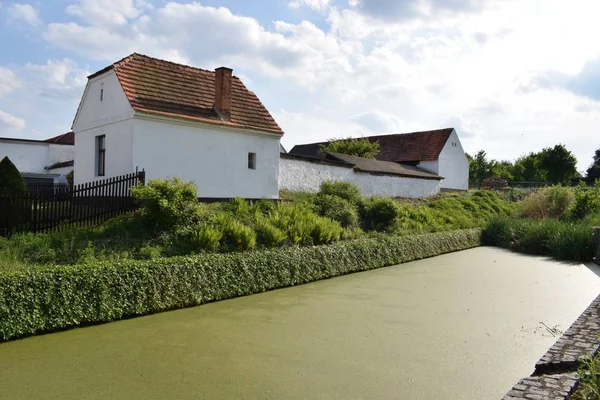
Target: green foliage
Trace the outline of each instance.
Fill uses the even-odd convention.
[[[540,167],[540,160],[539,153],[528,153],[530,154],[521,157],[516,160],[514,165],[513,172],[514,177],[516,181],[535,182],[542,182],[546,180],[545,173]]]
[[[223,236],[223,230],[217,228],[209,225],[202,225],[195,230],[192,234],[194,250],[199,251],[217,251],[219,248],[221,240]]]
[[[589,182],[593,182],[600,178],[600,149],[599,149],[597,150],[596,150],[593,158],[593,162],[588,169],[586,175],[586,180]]]
[[[573,206],[570,210],[570,215],[572,219],[581,219],[588,215],[598,212],[600,212],[600,179],[597,179],[594,187],[586,187],[583,182],[575,189]]]
[[[68,187],[72,188],[74,184],[74,170],[71,170],[66,176],[67,183]]]
[[[361,208],[361,218],[364,230],[369,230],[384,231],[390,228],[399,214],[396,204],[391,198],[373,197],[365,202]]]
[[[577,372],[580,378],[579,381],[579,387],[572,397],[573,400],[596,400],[600,399],[600,356],[586,356],[579,360],[579,367]]]
[[[565,216],[569,210],[574,200],[574,196],[572,190],[568,188],[559,185],[545,188],[531,194],[522,202],[521,216],[528,218],[561,218]]]
[[[195,185],[191,182],[184,182],[177,178],[172,179],[158,180],[159,179],[150,180],[147,185],[132,188],[132,194],[135,199],[141,202],[142,208],[141,215],[148,224],[159,231],[168,230],[178,226],[190,223],[196,215],[197,209],[197,190]]]
[[[21,175],[16,167],[6,155],[0,162],[0,196],[14,196],[12,197],[25,196],[27,193],[27,187]]]
[[[467,154],[466,155],[469,161],[469,182],[471,186],[481,187],[482,180],[490,176],[490,164],[487,159],[487,153],[483,150],[479,150],[474,157]]]
[[[359,188],[355,185],[349,182],[345,181],[324,181],[320,186],[319,194],[326,195],[330,195],[338,197],[346,200],[352,204],[352,205],[357,206],[361,204],[363,200],[363,197]]]
[[[281,245],[287,238],[286,234],[280,229],[274,226],[268,221],[264,219],[260,219],[256,226],[256,231],[258,240],[263,246],[268,247],[276,247]]]
[[[268,220],[271,224],[285,233],[289,241],[295,245],[314,245],[330,243],[341,239],[344,230],[338,222],[315,214],[307,205],[301,203],[287,205],[279,204],[270,214]]]
[[[485,244],[507,248],[512,250],[529,254],[548,256],[560,260],[586,262],[591,261],[593,257],[592,228],[593,224],[600,222],[600,220],[588,220],[577,222],[561,221],[549,218],[538,220],[502,217],[496,217],[491,220],[483,231],[483,240]]]
[[[329,218],[340,223],[345,228],[358,228],[358,214],[356,206],[355,206],[346,199],[329,194],[320,193],[316,197],[314,202],[317,211],[319,215]]]
[[[221,254],[207,253],[195,256],[164,258],[149,260],[119,260],[112,262],[93,262],[85,265],[48,267],[0,273],[0,341],[28,335],[87,324],[105,322],[179,308],[301,284],[345,274],[383,267],[473,247],[480,245],[480,231],[470,230],[403,237],[391,237],[379,239],[363,239],[324,246],[298,248],[294,247],[250,252]]]
[[[579,177],[576,167],[577,165],[577,159],[564,145],[559,144],[551,148],[544,148],[539,155],[539,166],[545,173],[546,181],[553,183],[562,184],[568,183],[573,179]]]
[[[253,229],[232,218],[230,215],[219,215],[214,222],[222,229],[223,235],[222,240],[227,249],[236,249],[242,251],[250,250],[254,248],[256,244],[256,234]]]
[[[357,138],[355,139],[350,138],[346,139],[335,139],[320,147],[319,153],[323,156],[328,152],[347,154],[370,159],[374,159],[380,151],[380,146],[378,141],[372,142],[367,138]]]

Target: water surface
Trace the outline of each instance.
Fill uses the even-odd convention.
[[[535,362],[557,340],[541,324],[565,330],[600,292],[600,278],[589,268],[510,253],[502,250],[484,247],[396,266],[207,305],[0,344],[0,399],[428,399],[500,399],[518,379],[532,372]]]

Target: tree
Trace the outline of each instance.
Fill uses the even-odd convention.
[[[490,176],[490,163],[486,160],[487,153],[483,150],[479,150],[474,157],[467,154],[467,157],[469,161],[469,181],[470,185],[480,187],[482,180]]]
[[[324,157],[326,152],[331,152],[352,155],[365,158],[374,159],[377,154],[379,154],[380,148],[378,141],[372,142],[365,138],[359,138],[355,139],[349,138],[347,139],[333,139],[326,144],[320,146],[319,154]]]
[[[11,162],[9,158],[5,156],[0,162],[0,196],[25,196],[27,193],[27,187],[21,175],[15,165]]]
[[[588,169],[586,174],[586,178],[588,182],[593,182],[597,179],[600,179],[600,149],[599,149],[595,151],[595,153],[592,164]]]
[[[489,164],[489,175],[492,177],[498,177],[510,181],[514,180],[513,170],[515,166],[511,162],[506,160],[500,161],[492,160]]]
[[[528,155],[518,158],[515,162],[513,170],[513,176],[516,181],[535,182],[540,182],[545,181],[545,173],[540,168],[539,153],[529,153]]]
[[[577,160],[575,156],[562,144],[558,144],[552,148],[544,148],[540,154],[539,152],[539,166],[545,173],[546,181],[553,183],[568,183],[573,179],[578,177],[579,175],[576,168]]]

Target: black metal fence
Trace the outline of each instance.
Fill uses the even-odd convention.
[[[0,197],[0,235],[8,236],[13,233],[22,232],[48,232],[62,229],[68,226],[80,226],[95,225],[122,214],[135,210],[138,206],[132,197],[130,189],[145,182],[145,171],[129,174],[74,186],[62,185],[30,185],[27,196],[11,197]]]

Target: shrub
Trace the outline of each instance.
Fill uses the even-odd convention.
[[[219,215],[215,220],[216,225],[221,228],[223,235],[222,241],[228,251],[229,250],[236,249],[241,251],[253,249],[256,244],[256,233],[251,228],[232,218],[226,215]]]
[[[140,260],[141,259],[152,260],[161,257],[162,253],[162,249],[160,246],[154,245],[146,245],[142,247],[141,247],[138,252]]]
[[[257,223],[256,230],[257,235],[259,242],[263,245],[267,247],[274,247],[278,246],[286,240],[286,234],[278,228],[272,225],[266,220],[262,219]]]
[[[363,200],[363,197],[359,188],[355,185],[349,182],[343,181],[323,181],[320,187],[320,194],[336,196],[343,199],[349,201],[352,205],[357,206],[361,204]]]
[[[398,210],[394,201],[389,198],[372,197],[373,198],[365,202],[361,210],[361,217],[363,228],[366,230],[371,230],[382,231],[391,227],[398,214]]]
[[[351,204],[348,200],[343,199],[343,198],[328,194],[319,194],[315,200],[315,204],[318,214],[339,222],[344,228],[356,228],[358,225],[358,213],[356,207]]]
[[[194,231],[192,235],[193,239],[193,244],[194,250],[199,251],[217,251],[219,248],[221,240],[224,234],[222,230],[212,226],[208,225],[202,225]]]
[[[295,245],[314,245],[327,243],[338,240],[342,237],[343,229],[338,222],[317,215],[306,204],[278,204],[268,217],[268,221],[274,226],[278,228],[285,233],[289,241]]]
[[[587,188],[583,182],[575,189],[574,200],[572,207],[569,211],[569,214],[572,219],[582,219],[586,216],[600,211],[600,179],[596,181],[594,188]]]
[[[16,167],[6,155],[0,162],[0,196],[23,196],[27,194],[27,187],[20,173]]]
[[[540,220],[499,217],[491,220],[483,231],[482,238],[483,244],[502,247],[529,254],[548,256],[559,260],[587,262],[593,259],[592,226],[586,222],[577,222],[561,221],[554,219],[546,219]]]
[[[144,186],[138,186],[131,189],[134,198],[140,201],[142,206],[141,215],[147,222],[158,230],[168,230],[178,226],[191,223],[196,216],[197,210],[197,190],[195,185],[191,182],[184,182],[177,178],[161,180],[158,179],[150,180],[148,184]]]
[[[293,247],[244,253],[213,254],[209,253],[195,256],[164,258],[150,260],[121,260],[113,262],[95,262],[84,265],[46,267],[27,270],[0,273],[0,341],[41,332],[72,327],[84,324],[104,322],[179,308],[296,285],[349,273],[373,269],[478,246],[480,242],[480,231],[469,230],[405,237],[391,237],[383,239],[363,239],[326,246],[299,248]]]
[[[574,197],[572,191],[568,188],[560,186],[554,186],[542,189],[528,196],[523,202],[522,207],[521,216],[528,218],[560,218],[565,216],[573,201]]]

